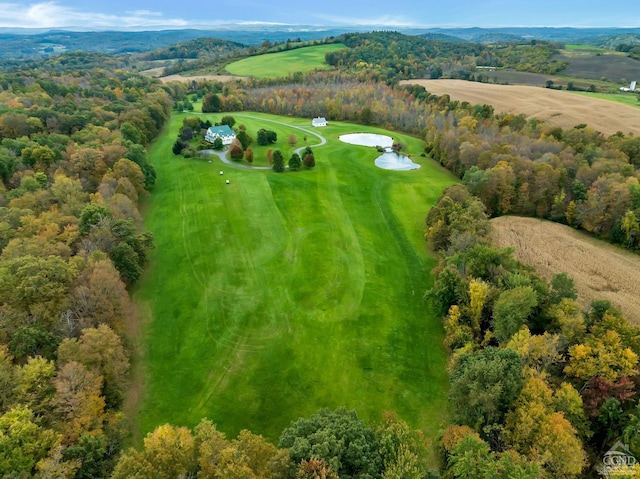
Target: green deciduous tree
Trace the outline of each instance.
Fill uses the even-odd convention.
[[[488,479],[536,479],[540,477],[540,467],[535,463],[531,463],[514,451],[510,449],[498,455],[490,449],[487,443],[475,434],[468,434],[458,441],[451,451],[449,457],[449,469],[451,477],[463,479],[469,478]]]
[[[257,141],[260,146],[265,146],[277,142],[277,133],[273,131],[264,129],[260,129],[257,133]]]
[[[241,145],[243,150],[245,150],[250,146],[253,141],[253,139],[247,134],[246,130],[239,130],[237,134],[236,139],[239,141]]]
[[[76,267],[57,256],[42,258],[27,255],[0,263],[0,302],[12,306],[48,321],[52,321],[61,311],[65,303],[71,282],[77,273]]]
[[[478,353],[461,355],[450,377],[451,385],[449,395],[455,415],[461,423],[466,424],[479,430],[485,426],[501,422],[512,402],[518,395],[522,386],[521,371],[521,360],[516,352],[509,349],[488,348]]]
[[[105,206],[97,204],[89,204],[84,207],[80,213],[79,222],[80,233],[84,234],[88,233],[91,227],[99,224],[103,220],[111,216],[110,212]]]
[[[506,342],[519,330],[522,325],[526,324],[528,318],[532,312],[534,307],[538,305],[537,295],[531,286],[522,286],[507,290],[502,292],[494,304],[493,311],[493,323],[494,333],[497,339],[501,342]]]
[[[0,474],[4,477],[30,477],[38,461],[45,457],[58,440],[58,436],[52,431],[38,425],[31,411],[25,407],[17,407],[0,416]]]
[[[405,422],[401,420],[393,413],[385,413],[383,423],[376,430],[376,435],[384,470],[382,477],[386,479],[420,479],[426,476],[428,470],[426,459],[428,455],[426,440],[421,432],[411,429]]]
[[[227,115],[225,117],[224,115],[220,121],[221,126],[222,125],[228,125],[230,129],[231,127],[232,129],[236,122],[236,121],[233,116]]]
[[[299,463],[303,460],[317,459],[326,460],[329,466],[338,473],[341,479],[378,477],[382,469],[381,459],[378,453],[378,447],[373,430],[366,427],[363,421],[359,420],[355,412],[341,408],[334,411],[324,409],[307,419],[300,419],[284,430],[280,438],[279,447],[288,448],[294,463]]]
[[[300,169],[302,163],[300,157],[297,153],[293,153],[290,158],[288,162],[289,169],[292,171],[296,171],[296,170]]]
[[[203,98],[202,105],[202,113],[215,113],[221,111],[221,99],[217,94],[213,93],[209,93]]]

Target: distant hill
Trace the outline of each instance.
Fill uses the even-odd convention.
[[[265,41],[276,42],[283,42],[289,39],[307,41],[336,36],[355,29],[344,29],[309,27],[302,26],[298,29],[289,27],[269,28],[241,28],[237,29],[221,28],[217,30],[186,29],[153,31],[99,31],[95,32],[56,30],[45,31],[24,29],[17,31],[13,29],[0,29],[0,60],[19,60],[43,58],[73,51],[83,51],[112,54],[143,53],[200,38],[215,38],[245,45],[258,45]]]
[[[464,42],[468,40],[455,36],[442,33],[427,32],[416,36],[418,36],[427,40],[450,42],[456,43],[457,42]]]
[[[290,25],[264,26],[227,25],[214,28],[171,29],[148,31],[101,31],[55,30],[0,28],[0,61],[34,59],[52,56],[71,51],[84,51],[111,54],[144,53],[201,38],[214,38],[251,46],[260,45],[264,42],[306,41],[330,39],[349,32],[371,32],[383,28],[379,26],[357,26],[333,27]],[[485,28],[473,27],[469,28],[434,28],[428,29],[406,28],[394,28],[399,32],[409,36],[419,36],[427,40],[457,43],[464,41],[482,43],[495,43],[536,40],[541,40],[565,43],[579,43],[614,47],[619,44],[640,44],[640,28],[576,28],[526,27]]]
[[[199,38],[171,45],[147,52],[140,56],[142,60],[188,59],[193,59],[200,58],[213,59],[231,55],[242,51],[246,49],[246,45],[236,42],[214,38]]]
[[[601,47],[605,47],[614,48],[621,44],[630,45],[640,45],[640,32],[638,33],[623,33],[593,38],[585,38],[581,43]]]
[[[468,41],[479,42],[485,42],[493,36],[508,36],[508,41],[521,40],[529,40],[533,39],[569,43],[582,43],[588,41],[590,42],[597,38],[610,36],[630,34],[640,34],[640,28],[583,28],[561,27],[510,27],[490,28],[471,27],[467,28],[437,28],[427,29],[431,33],[440,33],[461,38]]]

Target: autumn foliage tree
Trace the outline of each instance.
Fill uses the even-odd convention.
[[[169,116],[173,102],[169,90],[125,68],[124,64],[108,56],[74,52],[17,72],[3,72],[0,103],[11,102],[10,111],[0,114],[0,246],[0,412],[0,475],[15,477],[107,478],[120,446],[121,403],[128,363],[126,349],[121,339],[125,317],[131,313],[124,278],[130,286],[138,278],[152,243],[152,236],[143,232],[138,201],[147,195],[155,181],[155,171],[147,157],[146,146],[156,136]]]

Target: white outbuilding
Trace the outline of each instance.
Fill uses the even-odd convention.
[[[312,126],[315,127],[326,127],[328,123],[327,122],[326,118],[322,117],[317,117],[312,120]]]

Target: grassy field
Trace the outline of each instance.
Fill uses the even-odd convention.
[[[616,102],[635,107],[637,108],[640,107],[640,101],[638,101],[639,95],[632,93],[597,93],[575,92],[588,97],[593,98],[602,99]]]
[[[611,54],[613,50],[600,47],[588,45],[578,44],[568,44],[563,48],[569,52],[586,53],[592,53]]]
[[[515,246],[515,258],[534,267],[540,274],[548,279],[558,272],[566,272],[574,279],[580,302],[586,310],[594,299],[607,299],[622,310],[633,325],[640,326],[640,297],[637,293],[637,285],[640,280],[640,256],[575,230],[568,226],[532,218],[504,216],[491,220],[493,241],[500,247]]]
[[[353,407],[366,421],[379,421],[384,410],[395,410],[401,418],[433,435],[448,415],[446,398],[447,380],[442,325],[422,299],[435,261],[427,255],[422,237],[426,212],[454,177],[421,155],[422,141],[398,135],[422,169],[408,172],[383,171],[374,166],[375,149],[342,144],[336,137],[344,133],[382,130],[337,122],[317,131],[328,139],[327,145],[315,149],[316,169],[282,173],[234,168],[219,162],[179,158],[170,153],[183,114],[176,114],[148,153],[159,175],[146,212],[146,227],[154,234],[156,247],[145,275],[133,295],[143,318],[142,337],[144,392],[135,412],[137,437],[164,422],[193,426],[205,415],[231,436],[245,427],[274,441],[292,420],[312,414],[323,407]],[[277,120],[309,128],[310,121],[253,114],[262,118],[265,129],[277,126],[267,120]],[[285,127],[278,134],[280,144],[286,145],[287,132]],[[238,123],[256,121],[236,114]]]
[[[297,72],[305,72],[316,69],[328,69],[332,68],[325,62],[325,54],[329,52],[336,51],[347,47],[342,44],[337,43],[335,44],[327,44],[307,47],[275,53],[254,56],[232,63],[225,68],[230,74],[240,76],[252,76],[258,78],[268,78],[285,77]]]

